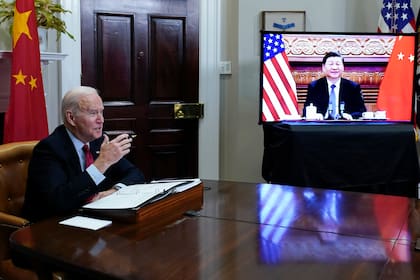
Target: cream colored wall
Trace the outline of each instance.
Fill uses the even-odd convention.
[[[260,12],[265,10],[294,11],[306,11],[306,31],[344,32],[376,32],[380,9],[383,0],[340,0],[319,0],[315,1],[305,0],[288,1],[284,0],[222,0],[221,17],[222,21],[221,38],[221,60],[232,61],[232,75],[221,77],[220,91],[221,100],[220,169],[220,179],[251,182],[262,182],[261,170],[263,151],[263,134],[262,127],[258,125],[259,73],[259,32],[261,21]],[[420,1],[413,1],[414,11],[418,11]]]

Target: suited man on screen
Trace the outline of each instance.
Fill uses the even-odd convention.
[[[112,193],[122,186],[121,183],[125,185],[143,183],[145,180],[142,172],[124,157],[130,152],[132,138],[127,134],[122,134],[111,140],[103,132],[104,119],[103,114],[104,108],[102,100],[94,88],[81,86],[68,91],[62,101],[62,116],[64,124],[57,127],[52,134],[42,140],[35,146],[28,170],[27,186],[23,208],[23,216],[33,222],[49,217],[66,215],[72,213],[88,202],[99,199]],[[85,145],[90,148],[90,153],[83,150]]]
[[[328,52],[324,57],[322,61],[322,71],[325,76],[312,82],[308,86],[307,96],[303,110],[303,116],[306,117],[306,107],[312,104],[312,105],[317,107],[317,113],[322,115],[324,119],[346,119],[348,120],[360,118],[366,109],[361,88],[359,84],[350,80],[343,78],[342,75],[344,71],[344,58],[337,52]]]

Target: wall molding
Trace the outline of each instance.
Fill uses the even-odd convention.
[[[67,54],[51,52],[41,52],[40,55],[41,62],[44,64],[47,64],[54,61],[60,61],[64,60],[67,55]],[[8,51],[0,50],[0,59],[11,59],[12,55],[12,51]]]

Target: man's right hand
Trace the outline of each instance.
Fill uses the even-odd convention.
[[[104,134],[104,140],[101,146],[98,158],[95,160],[94,164],[100,172],[104,173],[109,167],[119,161],[122,157],[126,155],[130,152],[132,139],[128,134],[122,134],[110,141],[108,136]]]

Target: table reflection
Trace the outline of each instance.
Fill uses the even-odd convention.
[[[407,225],[402,224],[408,212],[409,199],[402,197],[396,200],[392,197],[381,195],[372,196],[360,194],[354,195],[333,190],[318,192],[308,188],[304,188],[299,192],[289,186],[279,185],[261,184],[257,186],[258,206],[258,218],[261,225],[259,232],[259,253],[262,262],[272,264],[287,261],[299,261],[336,262],[353,260],[385,260],[389,258],[394,261],[403,262],[410,261],[409,247],[400,246],[394,249],[395,241],[401,233],[400,230],[407,231]],[[367,235],[372,237],[367,239],[362,237]],[[394,209],[391,213],[388,209]]]

